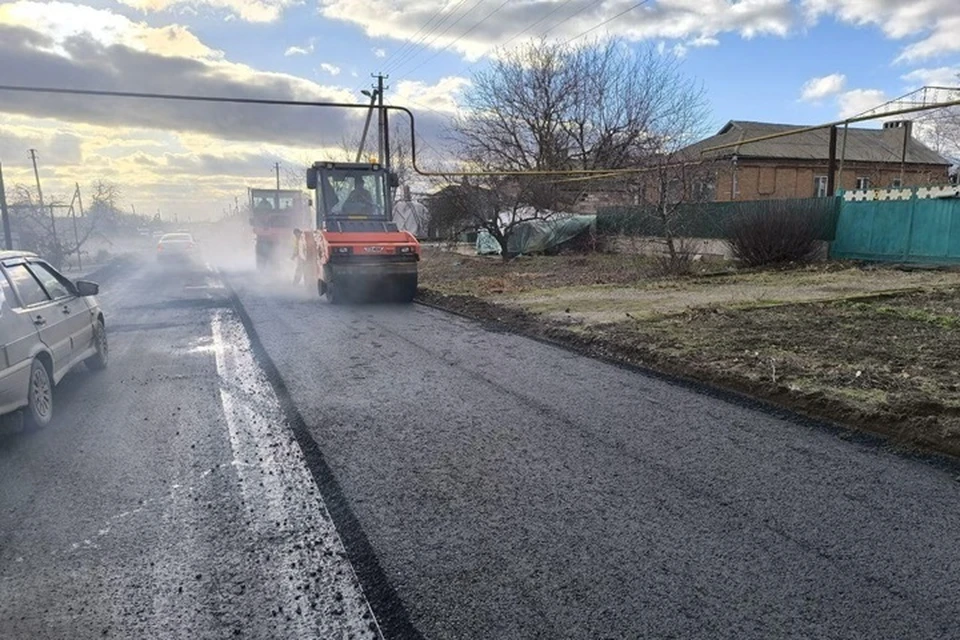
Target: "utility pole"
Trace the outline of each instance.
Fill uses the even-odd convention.
[[[363,89],[362,94],[369,97],[371,100],[369,109],[366,117],[361,139],[355,161],[357,163],[361,162],[363,152],[365,145],[374,108],[376,104],[378,95],[378,91],[374,88],[372,93]]]
[[[36,153],[36,149],[29,149],[30,153],[37,187],[40,211],[42,212],[44,208],[44,204],[42,190],[38,170]],[[50,208],[51,222],[51,228],[54,242],[54,246],[59,247],[59,242],[57,236],[55,217],[53,207]]]
[[[829,136],[828,165],[826,197],[834,197],[836,188],[837,154],[837,149],[838,127],[834,125],[830,127]]]
[[[85,214],[82,202],[82,197],[78,181],[76,184],[75,182],[77,199],[79,205],[80,213],[81,217],[85,217]]]
[[[275,211],[280,209],[279,197],[280,187],[280,163],[276,162],[274,165],[276,176],[276,181],[275,204]]]
[[[2,214],[2,221],[5,244],[5,248],[8,250],[13,250],[12,241],[12,236],[10,226],[9,214],[7,206],[3,177],[2,167],[2,163],[0,163],[0,214]]]
[[[378,118],[380,130],[380,140],[378,160],[389,171],[390,162],[389,139],[389,127],[387,113],[384,107],[383,101],[384,89],[390,87],[384,87],[384,80],[390,78],[381,74],[376,74],[377,82],[377,94],[379,110],[379,116]]]
[[[69,208],[75,240],[76,253],[78,264],[78,268],[82,269],[81,247],[80,246],[78,230],[76,218],[76,211],[74,205],[79,195],[79,186],[77,183],[76,188],[70,203]]]

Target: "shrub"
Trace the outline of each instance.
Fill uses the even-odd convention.
[[[823,218],[803,208],[793,208],[771,200],[770,206],[762,209],[752,208],[739,210],[728,223],[727,242],[734,257],[746,266],[758,266],[794,262],[806,262],[812,260],[819,248],[819,239],[822,235]]]

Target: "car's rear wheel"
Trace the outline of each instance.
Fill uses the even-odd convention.
[[[102,370],[107,368],[109,351],[106,331],[103,322],[98,320],[95,326],[93,339],[96,349],[96,353],[85,360],[86,365],[93,370]]]
[[[25,422],[27,427],[37,429],[45,427],[52,421],[53,411],[53,386],[51,377],[47,369],[39,359],[35,359],[32,363],[29,379],[28,398],[28,405],[25,411]]]

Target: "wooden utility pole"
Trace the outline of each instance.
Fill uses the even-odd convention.
[[[279,200],[280,196],[280,162],[275,162],[274,166],[276,178],[276,184],[275,197],[274,210],[280,210],[280,204]]]
[[[80,211],[81,217],[85,217],[85,214],[82,202],[82,198],[80,190],[79,183],[75,183],[77,199]]]
[[[0,214],[2,214],[2,221],[5,245],[6,250],[13,250],[10,223],[3,178],[2,163],[0,163]]]
[[[38,170],[36,151],[36,149],[29,149],[30,153],[38,192],[39,205],[41,213],[44,211],[44,203],[42,190]],[[55,216],[53,207],[50,208],[51,224],[51,228],[54,244],[54,246],[59,247],[59,243],[57,235]]]
[[[69,207],[72,220],[75,242],[78,265],[78,269],[82,269],[82,263],[81,252],[76,216],[76,212],[74,208],[74,203],[79,197],[79,186],[77,182],[75,191]]]
[[[365,90],[361,93],[370,97],[371,98],[370,107],[367,114],[360,142],[355,161],[357,163],[361,162],[363,152],[374,108],[377,102],[378,91],[375,88],[372,93]]]
[[[377,94],[379,110],[380,144],[380,152],[378,158],[379,162],[388,170],[390,165],[389,130],[388,116],[383,103],[384,89],[390,87],[384,87],[384,80],[390,78],[381,74],[377,74]]]
[[[829,144],[829,154],[827,180],[827,197],[831,197],[835,196],[836,185],[837,159],[837,149],[838,127],[834,125],[830,127]]]

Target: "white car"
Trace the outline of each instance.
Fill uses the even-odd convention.
[[[26,424],[35,427],[47,426],[53,417],[53,388],[71,368],[84,361],[90,369],[98,370],[107,367],[108,349],[104,318],[95,296],[99,291],[98,284],[87,281],[71,281],[33,253],[18,251],[0,251],[0,416],[23,409]]]
[[[179,265],[190,265],[197,261],[199,256],[197,244],[191,234],[184,232],[164,234],[160,239],[157,246],[157,260],[161,263],[171,263]]]

